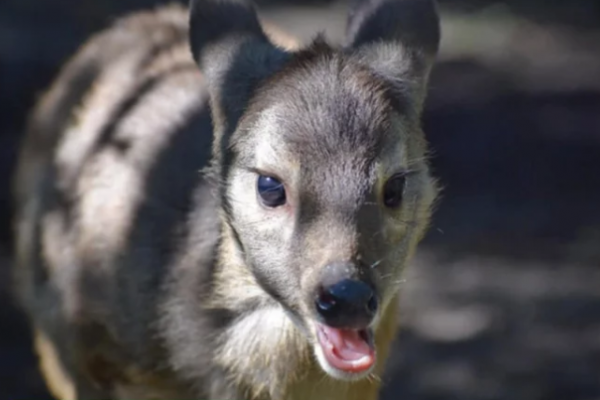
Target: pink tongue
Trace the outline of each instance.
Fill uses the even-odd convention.
[[[330,364],[336,368],[349,372],[360,372],[368,369],[375,363],[375,351],[365,340],[360,334],[358,330],[347,330],[337,329],[321,325],[319,331],[319,340],[325,356]]]

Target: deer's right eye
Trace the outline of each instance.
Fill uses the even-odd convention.
[[[286,204],[286,194],[284,185],[277,179],[269,176],[259,175],[257,183],[257,190],[261,201],[264,206],[271,208],[277,207]]]

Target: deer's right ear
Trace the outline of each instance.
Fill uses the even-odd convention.
[[[285,51],[274,46],[263,31],[254,8],[250,1],[242,0],[190,0],[190,41],[191,51],[207,82],[216,133],[217,140],[226,141],[226,136],[231,134],[258,84],[281,67],[289,56]]]

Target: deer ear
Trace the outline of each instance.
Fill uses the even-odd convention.
[[[227,145],[228,137],[234,130],[247,104],[260,82],[280,68],[289,56],[285,51],[274,46],[269,40],[262,28],[255,10],[250,1],[242,0],[190,0],[190,47],[195,60],[206,79],[210,100],[216,139],[214,143],[222,147]]]
[[[385,79],[390,82],[399,95],[416,97],[419,112],[425,95],[428,77],[439,48],[441,34],[439,17],[435,0],[355,0],[348,19],[346,34],[346,47],[357,53],[363,62],[367,64]]]

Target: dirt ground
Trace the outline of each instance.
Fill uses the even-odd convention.
[[[402,326],[386,376],[382,400],[600,400],[600,174],[600,25],[597,30],[558,23],[543,26],[496,8],[460,15],[444,9],[444,40],[438,66],[434,70],[424,126],[434,151],[433,166],[445,189],[430,232],[407,274],[401,306]],[[0,400],[49,399],[37,374],[24,320],[9,303],[8,265],[10,261],[9,248],[0,246]],[[308,40],[315,28],[324,28],[332,39],[339,39],[343,31],[343,17],[337,4],[324,9],[304,8],[268,9],[263,15]]]

